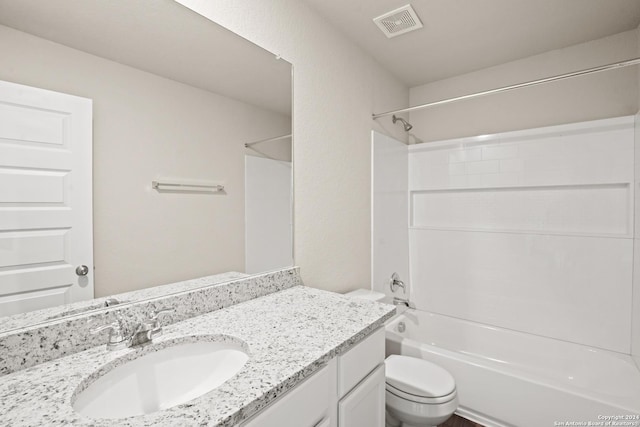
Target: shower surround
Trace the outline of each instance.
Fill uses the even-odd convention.
[[[404,264],[380,256],[408,250],[409,272],[404,279],[410,283],[410,297],[420,311],[433,313],[473,325],[523,333],[549,340],[617,354],[638,373],[631,356],[638,353],[638,329],[632,330],[634,314],[637,324],[640,290],[637,278],[634,291],[633,269],[634,261],[634,191],[635,117],[631,116],[407,146],[374,133],[373,224],[379,224],[383,218],[393,218],[396,224],[373,229],[373,289],[389,293],[386,275],[405,268]],[[390,190],[386,177],[401,170],[403,149],[406,157],[406,188],[400,183]],[[407,202],[403,217],[393,213],[394,206],[383,202],[403,194]],[[500,414],[485,414],[495,421],[500,420]],[[466,341],[476,339],[471,328]],[[586,361],[582,359],[569,362],[575,365]],[[408,230],[405,234],[396,234],[399,229]],[[444,348],[455,353],[458,348]]]

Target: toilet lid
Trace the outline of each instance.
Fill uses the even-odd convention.
[[[441,397],[449,395],[455,390],[455,382],[451,374],[442,368],[428,361],[421,359],[412,357],[397,355],[391,355],[385,360],[386,376],[386,383],[391,386],[401,391],[417,396],[430,398]]]

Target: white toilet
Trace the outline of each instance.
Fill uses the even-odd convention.
[[[387,426],[392,427],[428,427],[435,426],[447,420],[458,407],[458,399],[454,379],[450,373],[435,364],[419,358],[397,355],[391,355],[385,360],[386,380],[386,388],[385,399],[387,414]]]
[[[419,358],[399,355],[391,355],[385,360],[386,382],[386,389],[385,398],[387,427],[432,427],[444,422],[454,413],[458,405],[458,398],[454,379],[450,373],[433,363]],[[360,289],[346,294],[352,297],[384,302],[386,295],[370,290]]]

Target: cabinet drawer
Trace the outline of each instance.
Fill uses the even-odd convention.
[[[330,405],[335,405],[335,388],[336,362],[334,358],[329,364],[278,399],[241,426],[245,427],[314,427],[323,423],[325,419],[330,417]]]
[[[369,336],[346,353],[338,357],[338,399],[342,398],[346,394],[361,381],[380,364],[384,362],[385,352],[385,335],[384,328],[380,328]]]

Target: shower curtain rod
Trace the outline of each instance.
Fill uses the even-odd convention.
[[[266,142],[270,142],[283,139],[289,138],[293,135],[291,134],[287,134],[289,135],[284,135],[276,137],[260,140],[248,143],[246,143],[243,145],[247,148],[253,145]]]
[[[400,113],[413,111],[430,107],[442,105],[458,101],[476,98],[492,94],[499,93],[522,88],[561,80],[615,69],[640,64],[640,58],[636,58],[627,60],[582,70],[540,79],[498,88],[475,93],[451,98],[423,104],[415,106],[372,115],[372,118],[375,119]]]

